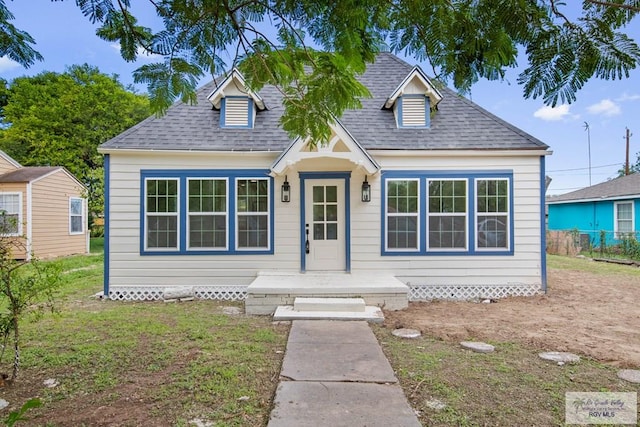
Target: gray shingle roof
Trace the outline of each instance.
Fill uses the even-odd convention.
[[[588,200],[599,199],[607,199],[624,198],[630,196],[640,196],[640,174],[636,173],[614,179],[598,184],[568,193],[561,195],[547,198],[547,203],[551,204],[563,202]]]
[[[31,182],[48,174],[54,171],[61,169],[61,167],[22,167],[22,168],[0,175],[0,183],[14,183]]]
[[[413,67],[390,53],[381,53],[374,64],[370,64],[360,80],[370,91],[373,97],[362,100],[363,109],[347,111],[340,120],[360,144],[366,149],[413,149],[428,150],[451,149],[528,150],[549,148],[543,142],[511,125],[447,88],[440,89],[443,97],[428,129],[397,128],[393,112],[382,108],[384,102],[411,71]],[[197,105],[189,105],[179,102],[173,105],[163,117],[150,117],[100,146],[105,149],[123,149],[245,151],[282,151],[292,142],[279,125],[279,118],[283,111],[281,94],[275,87],[266,86],[259,92],[269,109],[257,112],[254,129],[220,128],[220,112],[213,109],[206,97],[216,88],[213,81],[197,90]]]

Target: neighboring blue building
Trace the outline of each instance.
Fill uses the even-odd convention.
[[[600,246],[600,231],[606,231],[606,245],[617,243],[623,236],[628,236],[632,234],[637,237],[640,230],[640,223],[637,216],[640,212],[640,174],[631,174],[579,190],[558,196],[547,198],[548,212],[548,230],[579,230],[581,234],[588,234],[593,245]]]

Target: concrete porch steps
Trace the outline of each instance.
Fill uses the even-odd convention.
[[[274,321],[291,320],[364,320],[371,322],[378,323],[384,322],[384,318],[381,308],[374,306],[366,306],[363,298],[311,298],[297,297],[294,301],[294,306],[280,306],[277,307],[273,317]]]

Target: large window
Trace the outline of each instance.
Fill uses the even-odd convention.
[[[509,212],[509,187],[507,179],[483,179],[476,181],[476,243],[478,249],[494,249],[496,248],[507,249],[509,240],[508,236]]]
[[[21,193],[0,193],[0,235],[19,235],[21,231]]]
[[[227,248],[227,181],[223,179],[188,179],[188,224],[189,248]]]
[[[69,199],[69,230],[70,234],[84,234],[84,199],[73,197]]]
[[[621,239],[634,232],[634,209],[633,202],[629,201],[630,202],[618,202],[614,203],[615,223],[614,222],[615,232],[615,239]]]
[[[148,179],[146,182],[146,247],[160,249],[178,249],[178,179]]]
[[[513,173],[509,171],[434,172],[424,171],[384,171],[383,176],[383,255],[513,255],[513,201],[512,197]]]
[[[466,249],[467,245],[467,180],[428,180],[428,249]]]
[[[386,205],[387,227],[387,248],[391,250],[398,249],[418,249],[418,227],[419,209],[418,180],[413,179],[411,180],[387,180],[387,201]]]
[[[272,193],[273,179],[268,177],[268,170],[146,170],[141,172],[143,211],[140,250],[142,254],[189,254],[193,255],[208,254],[258,254],[273,253],[273,242]]]
[[[269,231],[268,227],[269,213],[269,187],[267,179],[237,179],[237,227],[238,233],[237,244],[238,248],[267,248],[269,244]]]

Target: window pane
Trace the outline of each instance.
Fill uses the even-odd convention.
[[[631,203],[625,203],[623,204],[617,204],[618,214],[618,219],[621,220],[628,220],[632,219],[632,208]]]
[[[324,221],[324,205],[314,205],[313,208],[313,221]]]
[[[507,248],[508,235],[507,230],[507,216],[499,216],[478,216],[477,234],[478,246],[480,248]]]
[[[82,215],[82,210],[83,200],[74,198],[70,200],[70,210],[72,215]]]
[[[326,225],[326,239],[329,240],[337,240],[337,236],[338,224],[336,223],[330,223]]]
[[[465,226],[466,216],[430,216],[428,225],[429,229],[429,248],[466,248],[466,228]]]
[[[391,249],[417,249],[417,217],[404,217],[389,217],[387,221],[387,233],[388,247]]]
[[[418,186],[417,181],[398,181],[395,180],[386,182],[388,187],[387,204],[387,212],[392,213],[417,213],[418,209],[418,201],[417,190]]]
[[[324,240],[324,225],[323,223],[313,224],[314,241],[315,240]]]
[[[337,205],[327,205],[326,208],[326,217],[327,221],[337,221]]]
[[[327,186],[326,189],[326,201],[329,202],[337,202],[337,186]]]
[[[155,216],[149,215],[147,221],[147,247],[152,248],[177,248],[177,216]]]
[[[268,241],[267,215],[245,215],[238,217],[238,247],[243,248],[268,248]]]
[[[222,248],[226,246],[226,216],[222,215],[191,215],[189,218],[189,246],[192,248]]]
[[[237,181],[237,208],[238,212],[268,212],[268,181],[263,179],[257,180],[242,179]]]
[[[317,203],[324,202],[324,187],[322,186],[314,186],[313,189],[313,202]]]
[[[177,180],[173,179],[171,180],[147,180],[147,212],[160,212],[164,213],[177,212]]]

